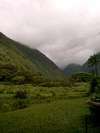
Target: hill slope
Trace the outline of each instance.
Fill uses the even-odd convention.
[[[24,45],[18,44],[16,46],[19,50],[19,52],[20,50],[22,54],[23,52],[24,57],[29,59],[30,62],[31,60],[31,62],[38,71],[47,78],[51,78],[58,79],[64,76],[62,71],[56,66],[56,64],[49,59],[42,53],[36,49],[32,49]]]
[[[64,69],[64,73],[67,75],[71,75],[77,72],[81,72],[82,70],[82,66],[77,64],[70,64]]]
[[[83,71],[88,72],[94,71],[94,68],[93,67],[89,68],[88,65],[88,61],[85,61],[87,62],[83,64]],[[98,60],[98,64],[97,69],[98,67],[98,72],[100,75],[100,52],[96,54],[96,59]]]
[[[50,60],[44,55],[42,53],[35,49],[32,49],[17,42],[10,39],[1,33],[0,34],[0,77],[1,81],[10,79],[14,78],[12,79],[17,80],[15,79],[19,80],[21,79],[26,80],[22,78],[27,78],[27,81],[31,79],[30,77],[34,77],[41,80],[41,76],[43,80],[44,79],[47,79],[56,80],[64,78],[64,75],[62,71]]]
[[[88,65],[87,61],[85,61],[87,62],[82,65],[74,64],[70,64],[66,67],[64,68],[64,72],[66,75],[70,75],[81,72],[90,72],[95,68],[89,68]],[[100,52],[96,54],[97,61],[98,60],[99,60],[98,67],[98,72],[100,75]]]

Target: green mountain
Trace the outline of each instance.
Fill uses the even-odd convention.
[[[41,82],[45,79],[50,80],[62,80],[64,77],[64,75],[62,71],[49,59],[43,54],[39,51],[35,49],[32,49],[20,43],[8,38],[4,34],[0,33],[0,81],[14,81],[21,82]]]
[[[93,72],[95,68],[93,67],[89,67],[88,65],[88,61],[87,59],[86,63],[83,64],[83,71],[88,72]],[[100,52],[96,54],[96,58],[98,62],[97,66],[98,72],[99,75],[100,73]]]
[[[71,75],[82,71],[82,66],[78,64],[69,64],[68,66],[64,68],[64,73],[67,75]]]
[[[88,61],[85,61],[87,62],[82,65],[76,64],[70,64],[66,67],[64,69],[64,73],[67,75],[71,75],[82,72],[87,72],[92,73],[90,72],[94,70],[94,69],[92,66],[91,69],[88,65]],[[100,52],[96,54],[96,57],[99,62],[98,65],[98,72],[100,75]]]

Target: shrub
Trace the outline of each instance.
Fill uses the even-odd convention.
[[[98,82],[96,77],[95,77],[91,80],[90,85],[90,94],[95,92],[98,87]]]
[[[18,90],[15,95],[15,98],[24,99],[28,98],[27,97],[27,92],[24,90]]]
[[[5,103],[1,105],[1,109],[4,113],[5,112],[11,111],[11,105],[9,104]]]
[[[16,66],[10,64],[6,64],[4,65],[0,65],[0,81],[10,81],[12,77],[16,74],[17,70]]]
[[[16,99],[13,104],[13,109],[15,110],[19,109],[23,109],[27,107],[28,107],[28,103],[26,99]]]
[[[91,81],[93,75],[89,73],[83,72],[78,73],[74,74],[70,77],[72,78],[74,82],[87,82]]]
[[[25,77],[22,75],[18,75],[14,77],[13,77],[11,81],[17,84],[23,84],[25,80]]]
[[[13,106],[14,110],[18,109],[22,109],[27,107],[28,105],[28,98],[27,100],[28,96],[26,90],[19,90],[17,91],[16,92],[14,98],[15,98],[14,101]]]

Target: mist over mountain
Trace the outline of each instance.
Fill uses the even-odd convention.
[[[88,65],[88,61],[87,61],[82,65],[72,63],[74,64],[72,64],[66,65],[68,66],[64,68],[64,73],[67,75],[71,75],[76,73],[85,72],[90,72],[94,70],[94,68],[93,67],[89,67]],[[97,67],[99,75],[100,73],[100,52],[96,54],[96,57],[98,61],[99,61]]]
[[[71,75],[75,73],[77,73],[83,71],[82,68],[82,66],[78,64],[69,64],[68,66],[64,68],[64,73],[67,75]]]
[[[45,79],[50,80],[61,80],[64,78],[64,74],[63,73],[52,61],[39,51],[35,49],[32,49],[18,42],[12,40],[7,37],[2,33],[0,33],[0,81],[7,81],[16,80],[30,82],[30,80],[32,80],[31,82],[41,82]]]
[[[38,49],[57,64],[58,66],[62,68],[71,63],[74,62],[78,64],[83,64],[89,57],[91,55],[95,53],[100,51],[100,9],[99,4],[100,6],[100,1],[98,0],[42,0],[16,0],[18,1],[10,0],[0,0],[0,30],[8,36],[13,39],[33,48]]]

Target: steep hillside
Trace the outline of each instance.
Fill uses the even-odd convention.
[[[82,66],[77,64],[70,64],[64,69],[64,73],[67,75],[71,75],[77,73],[77,72],[81,72],[82,70]]]
[[[91,67],[91,69],[88,65],[88,61],[85,61],[87,62],[82,65],[74,64],[70,64],[66,67],[64,69],[64,73],[67,75],[71,75],[76,73],[85,72],[90,72],[95,68]],[[100,52],[96,54],[96,57],[98,61],[98,72],[100,75]]]
[[[19,80],[20,82],[20,78],[22,80],[30,81],[32,79],[37,80],[35,79],[42,80],[47,79],[56,80],[60,79],[60,80],[64,78],[64,75],[60,69],[50,60],[44,55],[42,53],[35,49],[32,49],[21,44],[17,42],[10,39],[1,33],[0,34],[0,80],[2,81],[10,79],[11,80]]]
[[[87,62],[83,64],[83,71],[88,72],[94,71],[94,68],[93,67],[89,68],[91,67],[88,67],[88,61],[85,61]],[[99,75],[100,73],[100,52],[96,54],[96,58],[98,62],[98,66],[97,67]]]
[[[56,66],[56,64],[49,59],[42,53],[36,49],[32,49],[24,45],[18,43],[14,45],[16,45],[16,46],[19,50],[19,52],[20,50],[22,54],[23,52],[24,57],[29,59],[37,70],[47,78],[51,78],[58,79],[64,77],[64,75],[62,71]]]

